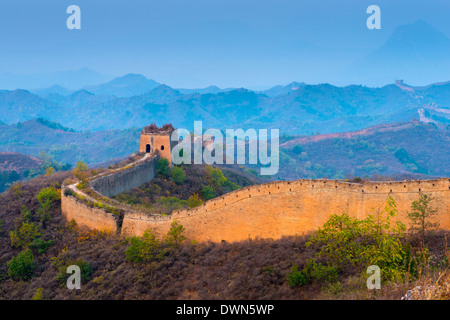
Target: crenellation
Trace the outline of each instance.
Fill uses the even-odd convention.
[[[408,225],[407,213],[413,201],[418,199],[421,192],[431,194],[435,200],[433,205],[438,209],[440,228],[450,230],[450,178],[428,180],[356,182],[340,181],[326,179],[312,180],[304,179],[293,181],[275,181],[260,185],[249,186],[207,201],[195,208],[175,211],[169,216],[164,216],[131,210],[124,210],[121,223],[116,223],[117,218],[100,208],[92,208],[81,203],[78,198],[64,195],[65,186],[62,190],[62,214],[69,220],[73,219],[81,226],[92,229],[103,229],[117,232],[126,235],[142,235],[148,228],[161,236],[168,231],[172,222],[177,219],[185,228],[187,239],[199,241],[239,241],[251,238],[280,238],[284,236],[301,234],[313,231],[325,223],[330,214],[346,213],[357,218],[363,218],[382,210],[389,194],[394,198],[399,213],[397,219]],[[108,197],[151,181],[155,175],[155,165],[160,156],[170,159],[171,146],[165,154],[158,150],[153,150],[145,161],[133,163],[109,173],[97,176],[89,183],[96,193]],[[146,143],[145,137],[150,137],[153,144],[166,143],[157,140],[156,133],[168,138],[167,132],[155,132],[153,129],[141,134],[141,146]]]

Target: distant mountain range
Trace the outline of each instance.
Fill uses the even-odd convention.
[[[395,179],[402,179],[440,177],[450,177],[450,128],[438,131],[433,124],[424,124],[416,121],[376,126],[358,131],[324,135],[296,137],[291,137],[281,145],[280,170],[278,177],[283,179],[318,178],[322,177],[340,179],[358,177],[389,177]]]
[[[0,74],[0,87],[10,88],[20,81],[25,85],[20,89],[0,91],[0,121],[9,124],[42,118],[60,123],[64,126],[80,130],[126,129],[132,127],[142,127],[152,122],[162,125],[169,122],[176,126],[191,129],[195,120],[202,120],[205,127],[224,128],[278,128],[285,134],[311,134],[353,131],[380,124],[409,121],[414,118],[426,123],[430,122],[441,128],[450,124],[450,82],[444,82],[450,79],[450,39],[422,20],[415,23],[398,27],[385,44],[366,57],[354,63],[345,73],[354,78],[355,82],[385,83],[386,79],[391,79],[391,84],[375,87],[357,85],[335,86],[326,83],[313,85],[302,82],[293,82],[287,85],[278,85],[266,90],[254,91],[243,88],[220,88],[215,86],[193,89],[175,89],[139,74],[129,74],[113,79],[86,68],[74,71],[24,77]],[[399,79],[412,79],[421,86],[409,85]],[[442,79],[441,83],[429,84],[424,81],[437,78]],[[39,89],[30,90],[31,83],[40,84]]]
[[[160,125],[171,122],[174,126],[191,129],[195,120],[202,120],[204,128],[212,127],[220,129],[233,128],[278,128],[283,134],[309,134],[342,132],[357,130],[380,124],[407,121],[417,119],[423,122],[431,122],[440,127],[445,127],[450,124],[450,82],[418,87],[409,85],[401,81],[379,88],[356,86],[337,87],[328,84],[310,85],[295,82],[285,86],[277,86],[268,90],[256,92],[246,89],[230,89],[207,93],[183,93],[166,85],[159,85],[141,75],[128,75],[90,89],[99,93],[122,92],[123,98],[116,95],[96,94],[85,89],[74,92],[68,95],[47,91],[41,96],[25,90],[0,91],[0,121],[9,124],[40,118],[58,122],[64,126],[79,130],[125,129],[132,127],[142,127],[154,122]],[[140,94],[129,96],[134,91]],[[60,87],[55,87],[56,91],[61,91]]]
[[[112,79],[112,76],[100,74],[88,68],[83,68],[78,70],[62,71],[50,73],[24,74],[4,73],[0,73],[0,88],[10,90],[18,89],[37,90],[39,91],[49,87],[52,87],[56,85],[60,87],[67,88],[70,90],[77,90],[85,86],[98,84]]]
[[[328,178],[350,179],[356,176],[362,177],[387,176],[396,179],[440,177],[450,176],[450,128],[439,130],[432,124],[426,124],[416,121],[375,126],[358,131],[334,134],[307,136],[283,136],[280,147],[280,171],[270,179]],[[56,124],[41,119],[37,119],[14,125],[0,125],[0,171],[17,170],[21,171],[35,167],[42,160],[14,154],[18,152],[38,157],[40,151],[45,151],[57,161],[74,164],[80,159],[91,165],[107,162],[111,163],[128,156],[138,149],[140,129],[110,130],[94,132],[73,132]]]
[[[114,130],[107,130],[96,132],[74,132],[57,124],[40,119],[35,119],[13,125],[0,125],[0,152],[7,152],[21,153],[34,156],[38,156],[40,151],[45,151],[53,157],[56,161],[73,164],[80,160],[93,164],[128,156],[138,149],[138,145],[140,133],[140,129]]]

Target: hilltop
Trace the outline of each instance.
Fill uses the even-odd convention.
[[[438,124],[413,121],[380,125],[355,131],[324,134],[294,136],[282,135],[280,143],[280,172],[272,179],[327,178],[341,178],[388,176],[393,179],[437,177],[445,177],[450,176],[449,162],[450,138],[449,128]],[[92,132],[84,131],[78,132],[59,124],[40,119],[36,119],[13,125],[0,124],[0,151],[24,153],[36,157],[43,151],[59,162],[74,164],[81,159],[93,166],[125,157],[137,151],[140,129],[134,128],[123,130],[108,130]]]
[[[416,122],[408,122],[376,126],[358,131],[342,133],[295,137],[287,137],[281,145],[280,170],[278,176],[288,179],[296,179],[301,177],[318,178],[322,177],[338,179],[358,177],[371,177],[388,176],[392,179],[419,178],[442,176],[446,177],[450,176],[450,168],[448,160],[450,156],[450,129],[438,130],[435,125]]]
[[[0,171],[15,171],[20,174],[27,170],[32,169],[37,169],[41,165],[43,161],[41,159],[27,155],[19,153],[9,152],[0,152]]]
[[[301,268],[320,251],[320,246],[306,246],[310,235],[283,238],[279,240],[265,239],[251,239],[239,242],[199,243],[185,241],[179,246],[165,252],[161,260],[133,262],[128,259],[127,249],[134,240],[106,232],[81,230],[72,222],[68,222],[63,219],[58,199],[54,199],[44,223],[41,216],[42,206],[37,197],[45,189],[47,194],[58,194],[62,181],[72,176],[69,172],[60,172],[51,176],[39,177],[23,183],[8,191],[0,197],[0,219],[2,223],[0,234],[0,298],[9,299],[169,299],[377,299],[400,299],[408,290],[419,285],[423,286],[434,278],[391,284],[383,284],[382,290],[374,292],[365,288],[365,281],[355,268],[347,267],[339,272],[339,280],[332,285],[328,283],[323,272],[323,279],[296,286],[291,283],[287,275],[292,274],[294,265]],[[30,230],[31,243],[30,248],[34,261],[33,271],[28,280],[18,280],[9,275],[8,262],[23,250],[20,243],[12,242],[9,234],[18,232],[24,226]],[[445,267],[444,247],[448,244],[447,233],[440,232],[426,238],[434,268],[442,268],[441,262]],[[83,271],[82,290],[75,292],[64,287],[67,278],[65,267],[71,264],[81,265]],[[413,237],[410,243],[418,243]]]
[[[41,151],[45,151],[52,156],[56,161],[74,164],[79,160],[83,160],[91,164],[104,162],[109,160],[127,156],[135,151],[138,144],[140,129],[134,128],[123,130],[108,130],[96,132],[82,131],[84,132],[76,132],[57,123],[50,122],[42,119],[34,119],[25,122],[11,125],[0,125],[0,150],[3,151],[24,153],[29,155],[38,156]]]

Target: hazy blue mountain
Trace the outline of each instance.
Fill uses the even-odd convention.
[[[281,85],[278,85],[266,90],[260,92],[270,97],[275,97],[277,96],[289,94],[290,92],[298,90],[301,86],[307,85],[303,82],[299,83],[300,82],[293,82],[285,86]]]
[[[46,97],[53,95],[57,95],[66,96],[71,94],[73,92],[72,91],[59,85],[54,85],[50,87],[42,89],[30,90],[30,92],[31,92],[45,98]]]
[[[225,90],[213,85],[205,88],[193,89],[177,89],[180,93],[185,94],[200,94],[217,93]]]
[[[127,75],[120,77],[114,79],[106,83],[94,86],[85,87],[86,90],[94,93],[98,95],[114,95],[118,97],[129,97],[139,95],[149,91],[159,86],[160,84],[154,80],[148,79],[144,76],[139,74],[127,74]]]
[[[76,132],[58,129],[61,126],[56,123],[52,123],[36,120],[30,120],[20,124],[0,125],[0,152],[17,152],[31,155],[38,156],[40,151],[44,151],[53,156],[56,161],[64,162],[73,164],[80,160],[90,163],[96,163],[127,156],[136,151],[138,148],[140,129],[136,128],[132,128],[124,130],[107,130],[95,132]]]
[[[83,68],[78,70],[62,71],[51,73],[23,74],[4,73],[0,74],[0,89],[13,90],[19,88],[32,90],[33,89],[37,89],[50,87],[54,85],[58,85],[72,90],[76,90],[82,87],[96,84],[108,81],[113,77],[100,74],[88,68]]]
[[[355,83],[364,83],[377,86],[385,83],[388,81],[392,82],[397,79],[403,79],[408,82],[420,85],[426,84],[440,79],[442,81],[448,80],[450,72],[450,40],[443,34],[435,29],[424,21],[420,20],[414,23],[398,27],[384,45],[364,58],[354,63],[345,73]]]
[[[450,124],[450,83],[443,83],[419,87],[415,87],[402,82],[377,88],[354,85],[339,87],[328,84],[312,85],[290,85],[284,87],[287,93],[274,96],[241,88],[216,93],[196,94],[184,94],[166,85],[161,85],[143,94],[127,97],[118,97],[110,95],[98,95],[83,89],[66,96],[55,94],[43,98],[24,90],[0,91],[0,121],[10,124],[35,118],[44,118],[78,130],[126,129],[134,126],[142,127],[153,122],[162,125],[169,122],[178,127],[192,129],[194,121],[202,120],[205,128],[269,128],[280,129],[280,133],[297,134],[326,133],[351,131],[386,123],[409,121],[414,118],[426,123],[430,122],[441,128]]]
[[[45,118],[51,120],[55,120],[58,116],[60,109],[57,104],[33,94],[28,91],[20,89],[10,91],[4,90],[0,92],[0,120],[6,123],[15,123],[36,118]]]
[[[358,131],[324,135],[292,136],[283,136],[280,147],[280,171],[273,179],[325,178],[350,178],[357,176],[392,175],[397,179],[414,178],[426,178],[434,176],[450,176],[449,158],[450,128],[439,130],[433,125],[413,122],[395,123],[368,128]],[[132,128],[124,130],[111,130],[75,132],[56,123],[37,119],[18,124],[0,125],[0,152],[18,152],[36,156],[42,151],[46,151],[56,160],[73,164],[80,160],[90,163],[97,163],[128,156],[138,149],[140,128]],[[239,92],[244,101],[251,97],[251,93]],[[213,99],[227,99],[232,97],[222,96]]]

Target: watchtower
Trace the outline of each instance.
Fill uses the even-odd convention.
[[[174,146],[179,142],[175,141],[171,141],[171,137],[172,133],[175,129],[171,124],[166,124],[159,129],[153,122],[150,126],[146,126],[141,132],[140,141],[140,147],[139,152],[146,153],[152,153],[159,152],[159,154],[162,158],[166,158],[172,164],[171,155],[171,151]]]

